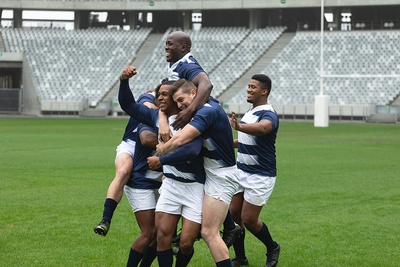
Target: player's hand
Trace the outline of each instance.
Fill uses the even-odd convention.
[[[159,141],[166,142],[172,137],[172,134],[169,125],[161,124],[160,122],[159,127],[158,137]]]
[[[125,80],[130,78],[137,74],[136,68],[132,66],[127,66],[122,73],[120,77],[121,79]]]
[[[185,109],[179,112],[175,120],[172,125],[175,131],[176,130],[182,129],[191,119],[193,114],[193,112],[188,108]]]
[[[240,124],[238,120],[234,111],[231,111],[231,118],[229,118],[231,126],[236,130],[239,130],[240,126]]]
[[[161,165],[159,158],[160,157],[154,156],[152,156],[147,158],[147,163],[149,167],[149,168],[154,170],[158,169]]]
[[[164,149],[165,144],[163,142],[159,142],[156,147],[157,154],[159,155],[163,155],[165,154]]]

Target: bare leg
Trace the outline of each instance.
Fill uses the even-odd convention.
[[[229,205],[224,202],[220,200],[215,199],[209,196],[205,195],[204,198],[202,213],[202,220],[201,233],[203,238],[207,244],[209,248],[215,262],[219,262],[224,260],[229,259],[229,252],[227,247],[221,237],[219,232],[224,220],[225,220],[229,206]]]
[[[110,198],[114,200],[119,203],[121,200],[123,193],[123,188],[126,184],[130,178],[133,166],[133,160],[130,154],[126,153],[121,153],[117,158],[115,162],[115,169],[116,171],[115,176],[113,180],[109,186],[107,193],[107,198]]]

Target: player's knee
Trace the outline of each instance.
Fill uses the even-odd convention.
[[[216,236],[214,232],[210,229],[205,227],[202,227],[201,231],[201,235],[205,242],[208,243],[212,241]]]
[[[243,218],[242,216],[242,222],[245,227],[252,232],[257,228],[258,218],[247,218],[249,217]]]
[[[131,173],[128,169],[120,168],[122,169],[118,169],[116,173],[115,179],[119,182],[123,184],[127,184],[125,183],[129,180],[130,174]]]
[[[172,240],[172,236],[169,235],[165,232],[159,229],[156,233],[157,244],[158,246],[161,245],[163,247],[169,245],[171,245],[170,244]]]
[[[141,234],[144,239],[146,239],[147,242],[150,243],[155,239],[156,235],[156,231],[155,229],[151,229],[149,228],[150,229],[145,229]]]
[[[182,254],[186,255],[190,254],[193,249],[193,242],[191,242],[187,240],[181,240],[179,245],[179,249],[180,249]]]

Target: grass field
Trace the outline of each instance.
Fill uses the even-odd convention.
[[[297,123],[282,121],[277,140],[278,174],[277,183],[269,202],[262,212],[262,220],[267,223],[273,236],[281,245],[280,267],[318,266],[399,266],[400,252],[399,240],[400,236],[400,125],[372,124],[332,124],[327,128],[315,128],[312,123]],[[0,266],[125,266],[131,243],[139,231],[125,196],[117,209],[109,234],[105,238],[94,234],[92,228],[100,220],[107,188],[114,175],[115,146],[120,142],[127,119],[61,119],[39,118],[0,118]],[[246,245],[250,266],[265,266],[265,249],[251,234],[247,234]],[[203,241],[199,241],[190,266],[215,266],[207,247]]]

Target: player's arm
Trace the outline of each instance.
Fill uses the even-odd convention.
[[[168,117],[163,111],[159,110],[158,118],[159,120],[159,128],[158,137],[161,141],[166,142],[170,139],[172,134],[170,128],[168,120]]]
[[[271,121],[264,119],[263,119],[258,122],[254,123],[244,124],[239,122],[234,111],[230,112],[232,114],[230,119],[231,125],[235,130],[240,131],[244,133],[256,136],[264,135],[270,133],[273,129],[273,125]]]
[[[233,140],[234,148],[238,148],[238,139],[235,139]]]
[[[199,136],[193,140],[188,143],[165,155],[159,156],[152,156],[147,158],[147,163],[151,169],[158,169],[162,165],[173,165],[182,163],[187,162],[198,156],[201,150],[202,146],[202,138]]]
[[[197,137],[201,135],[201,133],[198,129],[193,126],[189,124],[187,124],[182,130],[171,138],[168,142],[164,143],[159,143],[157,146],[157,151],[160,155],[164,155],[170,152],[175,150],[179,147],[183,145],[188,143]]]
[[[140,141],[143,145],[150,148],[155,149],[158,142],[157,136],[153,131],[147,130],[142,130],[139,135]]]
[[[145,102],[142,104],[148,107],[148,108],[157,109],[158,108],[154,103],[146,101],[147,102]]]
[[[118,95],[118,100],[121,107],[121,108],[131,116],[136,114],[129,114],[128,111],[132,113],[135,113],[137,108],[139,108],[135,105],[136,101],[129,86],[129,78],[133,77],[136,73],[136,69],[131,66],[127,66],[123,71],[120,77],[120,83]]]
[[[196,95],[190,105],[184,110],[180,111],[174,122],[172,126],[177,130],[184,127],[190,120],[197,109],[205,103],[207,102],[210,96],[213,86],[208,76],[205,72],[200,72],[202,73],[197,74],[195,78],[192,80],[193,84],[197,86],[197,91]]]
[[[129,86],[129,78],[126,77],[133,77],[136,73],[136,69],[134,72],[135,74],[130,75],[124,74],[129,66],[124,71],[120,78],[120,85],[119,89],[118,96],[119,103],[121,107],[128,115],[137,120],[150,126],[154,126],[154,122],[152,119],[151,109],[146,106],[147,105],[138,104],[135,99]]]
[[[192,114],[201,106],[207,102],[210,96],[213,86],[208,76],[205,72],[200,72],[192,81],[192,82],[197,88],[197,92],[195,97],[192,102],[189,106],[191,110]]]

